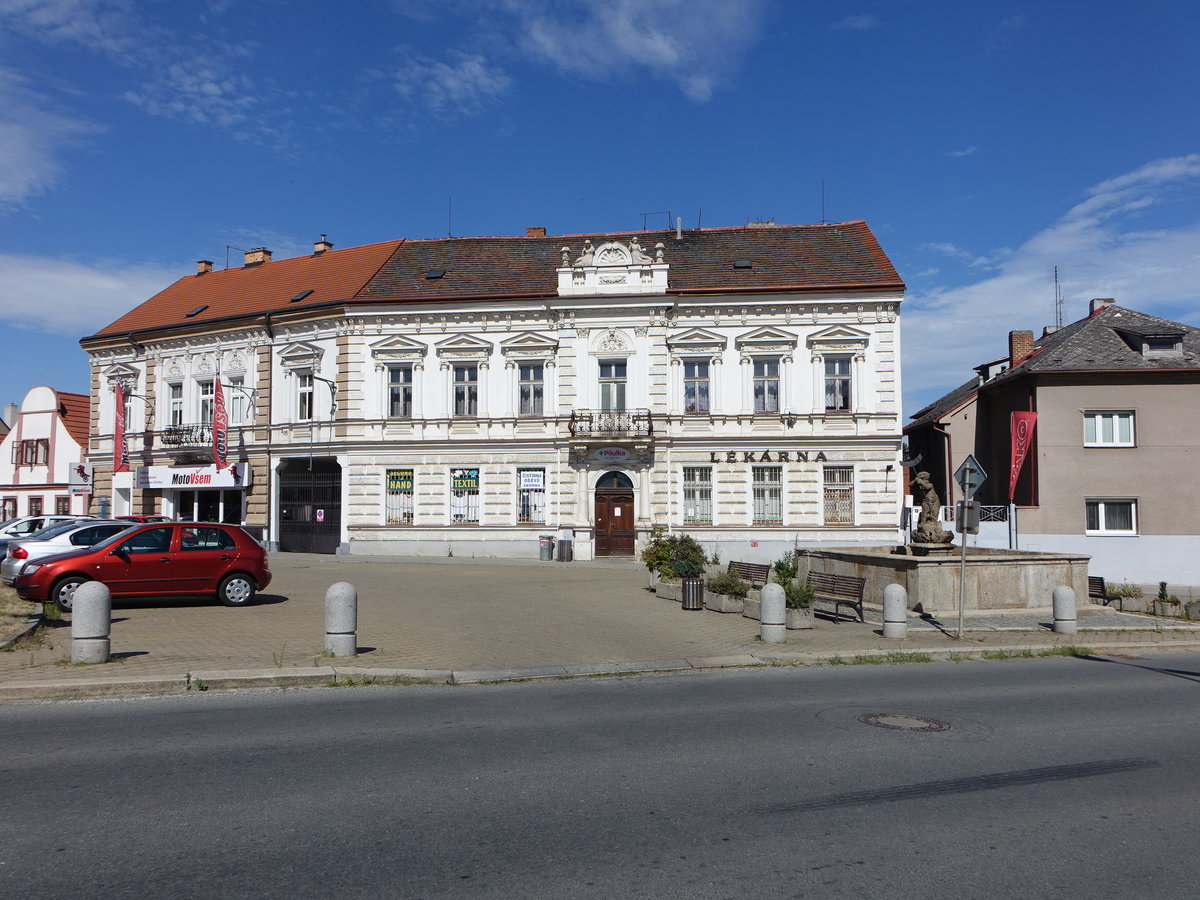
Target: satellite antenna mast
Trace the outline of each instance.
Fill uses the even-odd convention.
[[[448,238],[452,237],[452,195],[448,195],[448,215],[447,236]]]
[[[1057,328],[1063,327],[1063,299],[1061,286],[1059,278],[1059,268],[1056,264],[1054,268],[1055,309],[1055,323]]]
[[[821,178],[821,213],[820,224],[826,224],[825,199],[825,179]]]

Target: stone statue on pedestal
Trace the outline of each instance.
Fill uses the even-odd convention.
[[[915,502],[920,506],[917,528],[912,537],[913,543],[932,544],[949,544],[953,539],[952,533],[941,528],[939,518],[941,503],[927,471],[917,473],[909,485]]]

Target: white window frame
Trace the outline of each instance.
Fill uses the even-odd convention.
[[[712,490],[713,486],[712,475],[713,470],[711,466],[683,466],[681,474],[682,494],[682,508],[681,522],[686,525],[714,525],[714,513],[712,501]]]
[[[780,464],[770,466],[752,466],[751,471],[751,524],[758,526],[778,526],[784,524],[784,470]],[[776,501],[778,516],[759,515],[760,507],[764,513],[770,512],[772,493],[777,495]],[[762,480],[757,476],[761,472],[775,472],[779,477]],[[759,491],[763,492],[760,504]]]
[[[628,358],[606,358],[597,361],[597,370],[599,393],[599,408],[606,412],[623,412],[628,410]],[[605,367],[612,367],[612,374],[605,375]],[[620,375],[617,374],[617,367],[620,367]]]
[[[315,379],[313,371],[301,369],[295,372],[296,383],[295,406],[295,421],[300,422],[308,422],[313,421]]]
[[[415,516],[415,470],[412,466],[388,468],[384,472],[384,491],[385,499],[384,524],[390,526],[410,526],[414,524]],[[391,472],[408,472],[412,486],[407,490],[398,489],[394,491],[390,488]]]
[[[479,466],[463,466],[461,467],[452,467],[446,472],[450,480],[449,489],[449,513],[448,518],[452,526],[476,526],[480,525],[481,505],[482,471]],[[457,469],[475,469],[477,473],[477,486],[474,490],[464,489],[454,489],[453,484],[454,474]],[[456,520],[456,510],[462,510],[461,518]],[[473,512],[474,518],[470,518]]]
[[[854,360],[852,355],[836,354],[824,354],[822,361],[823,378],[822,385],[822,405],[826,412],[853,412],[855,402],[854,379]],[[830,404],[830,392],[831,384],[845,383],[844,406]],[[846,372],[830,371],[832,365],[844,365]]]
[[[521,417],[541,417],[545,415],[546,405],[546,366],[543,360],[524,360],[516,363],[517,385],[517,414]],[[537,371],[538,378],[524,378],[527,369]],[[526,399],[526,387],[529,391],[529,395]]]
[[[182,381],[174,381],[167,384],[167,421],[169,426],[175,427],[184,425],[184,385]]]
[[[851,465],[827,465],[822,467],[822,525],[828,527],[850,527],[856,524],[855,481],[855,467]],[[830,514],[830,502],[840,499],[849,505],[849,521],[835,521]],[[838,473],[838,478],[830,479],[833,473]],[[845,480],[840,479],[845,475]]]
[[[684,358],[681,360],[683,387],[683,413],[690,415],[705,415],[712,412],[712,373],[711,361],[707,359]],[[694,406],[689,405],[689,387],[694,387],[696,396]],[[700,397],[703,393],[703,402],[701,407]],[[693,372],[690,376],[689,369]]]
[[[1136,447],[1136,416],[1134,410],[1083,410],[1083,446],[1096,448],[1129,447]],[[1117,437],[1120,431],[1120,424],[1123,419],[1128,419],[1129,438],[1125,441]],[[1106,422],[1110,424],[1113,440],[1105,440],[1103,436],[1103,427]],[[1089,423],[1093,423],[1094,435],[1092,440],[1088,439]]]
[[[481,365],[477,362],[455,362],[450,365],[450,376],[451,380],[450,389],[451,413],[454,418],[478,418],[479,412],[480,390],[481,386],[480,379]],[[458,377],[460,371],[473,370],[473,378],[461,380]],[[463,403],[460,409],[459,398],[459,391],[460,385],[463,389]]]
[[[213,417],[215,398],[214,378],[196,378],[196,388],[197,416],[196,423],[202,425],[211,425]]]
[[[753,412],[757,414],[778,414],[783,408],[782,385],[783,360],[779,357],[757,356],[752,358],[750,363],[752,384],[751,389]],[[768,397],[768,388],[769,384],[774,384],[774,409],[769,408]],[[761,407],[760,408],[759,385],[763,386]],[[766,367],[774,365],[774,373],[766,372]],[[757,372],[760,366],[765,367],[762,376]]]
[[[521,525],[545,525],[547,521],[546,469],[538,467],[523,467],[517,469],[515,474],[516,500],[516,524]],[[522,475],[527,472],[534,472],[541,473],[542,488],[521,488]],[[523,510],[529,511],[523,514]]]
[[[1095,536],[1137,536],[1139,527],[1138,502],[1136,498],[1108,498],[1085,498],[1085,534]],[[1110,504],[1128,504],[1130,509],[1131,528],[1127,529],[1108,527],[1107,520],[1108,516],[1107,509]],[[1088,528],[1088,509],[1095,503],[1097,510],[1097,528]]]
[[[248,396],[245,390],[245,378],[240,374],[226,377],[225,382],[228,388],[225,399],[228,412],[229,426],[239,426],[247,424]]]
[[[414,366],[411,362],[385,365],[385,417],[391,419],[412,419],[414,410],[415,382]],[[401,412],[395,412],[396,405],[395,399],[398,395]],[[394,373],[401,373],[402,377],[398,380],[394,377]]]

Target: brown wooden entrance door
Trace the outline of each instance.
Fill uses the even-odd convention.
[[[630,490],[598,488],[595,495],[595,556],[632,556],[634,552],[635,536],[633,494]]]

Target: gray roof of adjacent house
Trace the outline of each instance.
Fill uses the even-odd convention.
[[[944,395],[914,414],[905,431],[939,420],[977,392],[1025,375],[1058,372],[1174,371],[1200,369],[1200,329],[1113,304],[1036,340],[1033,354],[983,384],[974,378]],[[1181,348],[1178,353],[1143,353],[1143,339],[1175,339]]]

